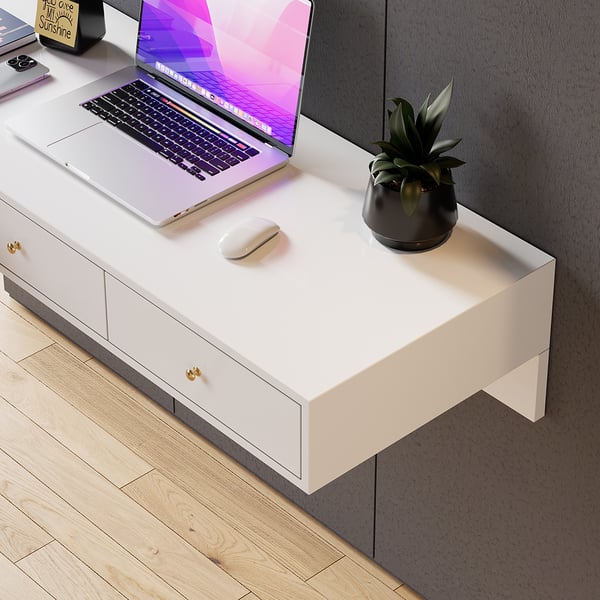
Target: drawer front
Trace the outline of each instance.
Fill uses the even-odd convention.
[[[7,275],[14,274],[80,321],[106,338],[106,323],[104,293],[104,271],[31,220],[0,199],[0,264]]]
[[[301,436],[301,406],[166,313],[120,282],[107,274],[106,283],[108,326],[108,337],[110,342],[235,433],[295,475],[300,476]],[[192,373],[196,367],[201,375]]]

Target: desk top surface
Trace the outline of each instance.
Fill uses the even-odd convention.
[[[448,242],[426,253],[405,253],[387,249],[374,240],[360,216],[371,155],[303,116],[301,121],[295,154],[287,167],[166,227],[155,229],[1,129],[0,193],[3,198],[172,315],[255,370],[278,380],[289,393],[311,400],[498,293],[554,259],[467,209],[459,206],[459,221]],[[22,49],[50,68],[53,78],[0,101],[0,122],[24,109],[131,63],[137,29],[134,21],[106,5],[107,37],[79,58],[34,44]],[[252,215],[275,220],[283,229],[280,235],[246,259],[230,263],[218,253],[217,241],[228,228]],[[4,0],[3,7],[33,23],[34,1]]]

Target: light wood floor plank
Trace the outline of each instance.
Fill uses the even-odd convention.
[[[310,584],[318,590],[329,600],[398,600],[398,595],[361,567],[345,556],[333,565],[324,570],[309,580]]]
[[[118,487],[133,481],[124,491],[193,546],[250,589],[242,600],[280,600],[312,598],[370,598],[367,592],[383,584],[402,600],[424,600],[416,592],[398,580],[165,410],[43,322],[0,290],[0,302],[59,344],[40,352],[55,357],[41,369],[46,374],[58,354],[60,366],[87,360],[84,374],[92,370],[102,379],[104,388],[116,387],[127,398],[128,404],[118,417],[128,416],[141,417],[142,431],[133,435],[121,434],[124,427],[91,404],[105,400],[106,388],[87,398],[74,400],[75,394],[87,392],[88,384],[81,386],[65,399],[33,379],[23,368],[36,363],[34,357],[24,359],[20,365],[0,354],[0,394],[54,437],[106,476],[118,471],[94,464],[94,455],[106,453],[105,444],[130,445],[147,459],[135,457],[145,466],[138,482],[133,475],[110,477]],[[0,551],[38,580],[55,597],[112,600],[118,598],[185,600],[173,588],[134,558],[113,540],[0,451]],[[264,529],[254,536],[241,533],[238,520],[224,522],[232,516],[243,520],[245,515],[229,506],[230,498],[225,497],[223,510],[217,515],[213,503],[219,503],[220,483],[207,492],[201,488],[207,473],[212,475],[214,469],[221,470],[223,479],[233,486],[253,487],[258,497],[289,516],[282,520],[304,527],[310,534],[290,539],[321,543],[327,551],[307,569],[307,562],[289,553],[289,548],[277,548],[278,539],[264,545],[260,542],[269,531],[267,526],[272,507],[257,519]],[[199,473],[195,463],[181,469],[177,453],[148,450],[144,435],[159,423],[159,435],[151,438],[166,444],[173,440],[189,445],[183,456],[205,455],[199,462],[204,472]],[[65,582],[77,580],[82,572],[96,582],[94,586],[108,586],[100,595],[93,591],[78,594],[60,588]],[[69,417],[74,413],[103,433],[86,447],[84,434],[79,442],[71,438],[78,428]],[[343,554],[358,566],[359,580],[348,589],[348,578],[343,576],[343,561],[336,562]],[[64,389],[77,382],[68,378],[82,371],[69,367],[56,374],[57,379],[65,376]],[[148,473],[151,456],[157,456],[167,477],[157,472]],[[99,411],[101,415],[99,422],[111,424],[107,432],[92,421]],[[282,565],[291,555],[297,570]],[[5,335],[0,321],[0,353]],[[321,572],[316,571],[318,562],[330,565]],[[0,573],[0,600],[4,600],[2,578]],[[252,532],[257,529],[251,521],[245,524]],[[47,533],[36,524],[53,528]],[[309,584],[328,592],[324,596]],[[318,572],[307,584],[300,577],[308,578]],[[119,442],[110,435],[116,431],[120,438]],[[54,533],[61,539],[50,543]],[[352,595],[359,588],[360,596]]]
[[[137,388],[132,385],[97,359],[93,358],[85,362],[88,367],[119,390],[124,393],[138,404],[140,408],[152,414],[162,421],[172,426],[175,421],[184,427],[187,427],[170,412],[164,409],[162,406],[151,400]]]
[[[35,551],[52,541],[52,537],[7,500],[0,496],[0,552],[10,560],[15,562]]]
[[[43,588],[56,598],[62,600],[125,600],[124,596],[116,590],[79,560],[59,543],[55,541],[18,562],[18,566]]]
[[[260,548],[211,511],[158,472],[154,471],[125,487],[124,491],[165,523],[210,559],[256,594],[263,600],[327,600],[303,581],[275,561]]]
[[[0,396],[6,399],[21,412],[80,457],[119,488],[151,470],[152,466],[145,462],[128,448],[116,440],[78,410],[32,376],[8,357],[0,352]]]
[[[82,514],[95,523],[104,531],[189,600],[236,600],[245,595],[248,591],[117,488],[6,402],[0,399],[0,446],[10,456]]]
[[[394,590],[403,585],[401,581],[372,560],[319,521],[301,509],[290,500],[270,487],[265,493],[269,497],[278,504],[333,546],[341,553],[351,559],[375,578],[382,582],[389,589]]]
[[[51,596],[33,581],[14,564],[0,553],[0,596],[1,600],[54,600]]]
[[[267,497],[275,504],[286,510],[289,514],[328,543],[342,554],[346,555],[391,589],[394,590],[403,585],[402,582],[348,543],[331,530],[274,489],[210,442],[198,434],[177,418],[149,399],[142,393],[107,367],[95,359],[90,359],[86,364],[134,400],[142,407],[151,412],[185,438],[220,463],[226,468]]]
[[[4,452],[0,450],[0,494],[9,500],[76,556],[128,598],[138,600],[185,600],[182,596],[133,557],[113,540],[56,494],[40,482]]]
[[[396,590],[396,594],[403,600],[425,600],[425,598],[419,594],[407,585],[403,585]]]
[[[41,319],[34,313],[10,297],[3,287],[2,276],[0,276],[0,303],[2,303],[53,341],[58,343],[82,361],[90,359],[90,354],[79,346],[67,338],[61,333]]]
[[[310,577],[340,558],[340,553],[262,494],[175,431],[154,414],[140,409],[140,405],[85,365],[76,360],[55,345],[30,357],[21,363],[26,369],[78,408],[115,437],[136,451],[140,456],[160,470],[194,497],[231,524],[284,566],[303,579]]]
[[[0,338],[0,350],[17,362],[18,361],[52,344],[53,340],[51,339],[15,313],[5,305],[0,302],[0,330],[3,334]]]

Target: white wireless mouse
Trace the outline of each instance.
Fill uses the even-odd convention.
[[[225,258],[230,259],[239,259],[249,255],[254,251],[276,235],[280,231],[280,227],[272,221],[258,217],[253,217],[235,226],[222,236],[218,244],[220,251]]]

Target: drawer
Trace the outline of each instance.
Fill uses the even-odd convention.
[[[106,338],[106,324],[104,294],[104,271],[27,217],[0,200],[0,266],[9,277],[14,274],[77,319]]]
[[[106,282],[108,334],[110,342],[218,421],[213,424],[227,435],[229,429],[293,474],[300,476],[301,436],[301,406],[210,343],[107,273]],[[201,372],[200,376],[187,371],[196,368]],[[195,411],[202,417],[202,411]]]

